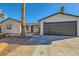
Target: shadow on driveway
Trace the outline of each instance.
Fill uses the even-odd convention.
[[[11,37],[3,39],[0,40],[0,42],[9,43],[7,44],[12,44],[25,45],[50,45],[52,42],[53,41],[63,40],[71,38],[74,38],[74,36],[32,36],[30,37],[26,37],[22,38],[18,37]]]

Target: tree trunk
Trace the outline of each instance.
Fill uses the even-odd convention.
[[[26,27],[25,20],[25,10],[26,8],[25,3],[22,3],[22,14],[21,25],[21,36],[25,36],[25,25]]]

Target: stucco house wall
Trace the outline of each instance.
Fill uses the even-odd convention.
[[[43,35],[43,23],[46,22],[59,22],[72,21],[77,21],[77,36],[79,36],[79,17],[71,16],[63,14],[56,14],[56,15],[46,18],[40,21],[40,26],[41,24],[40,29],[40,34]]]
[[[4,33],[21,33],[21,25],[20,27],[21,24],[20,23],[13,20],[7,19],[9,20],[7,20],[3,22],[2,21],[1,32]],[[10,29],[11,30],[7,29],[7,24],[11,24],[12,26],[12,28]]]

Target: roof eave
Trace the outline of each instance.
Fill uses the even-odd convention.
[[[56,13],[52,15],[45,17],[37,21],[39,22],[43,20],[52,16],[54,16],[58,14],[62,14],[71,16],[78,17],[79,17],[79,16],[69,14],[65,13],[57,12],[59,13]]]

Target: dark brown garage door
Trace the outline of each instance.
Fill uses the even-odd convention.
[[[67,22],[56,22],[44,23],[43,27],[44,26],[43,30],[44,34],[45,35],[69,35],[73,36],[71,35],[76,36],[77,34],[77,22],[75,21],[69,21]]]

